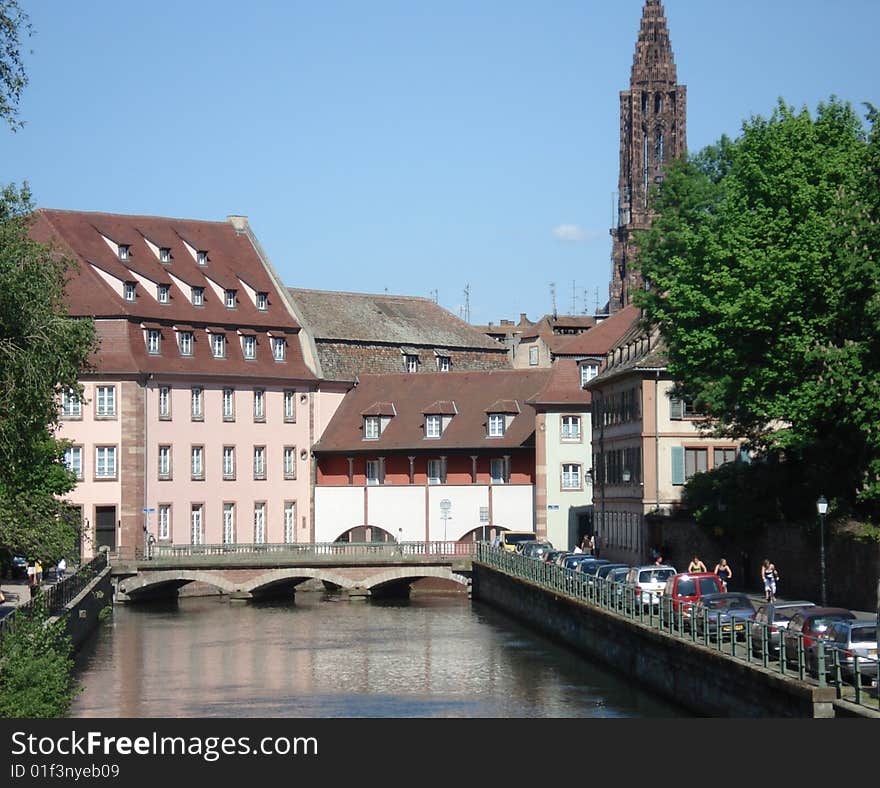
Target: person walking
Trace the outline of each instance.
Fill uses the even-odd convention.
[[[707,569],[705,565],[699,558],[696,554],[694,556],[688,567],[688,573],[706,573]]]
[[[66,559],[63,556],[58,562],[56,566],[56,577],[59,582],[63,580],[66,571],[67,565]]]
[[[728,592],[728,584],[732,577],[732,571],[725,558],[721,558],[714,569],[714,573],[718,576],[721,581],[724,592]]]
[[[769,559],[764,559],[761,570],[766,602],[774,602],[776,597],[779,575],[774,564],[769,561]]]
[[[31,599],[35,598],[38,586],[37,579],[36,562],[33,560],[29,560],[27,564],[27,580]]]

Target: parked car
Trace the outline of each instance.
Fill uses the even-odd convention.
[[[611,562],[607,560],[597,558],[591,555],[589,559],[581,562],[577,566],[577,571],[593,576],[595,576],[600,567]]]
[[[878,647],[876,622],[871,620],[842,620],[832,622],[826,630],[824,639],[826,672],[831,673],[836,652],[843,679],[854,684],[855,674],[855,656],[859,658],[858,671],[863,681],[874,682],[878,677]],[[806,664],[811,673],[818,675],[818,650],[815,643],[807,653]]]
[[[857,616],[847,609],[815,606],[793,615],[783,635],[783,644],[785,649],[786,663],[797,663],[799,642],[802,636],[805,653],[814,646],[817,639],[825,637],[828,627],[835,621],[855,620]]]
[[[537,560],[543,560],[543,556],[548,552],[554,549],[552,544],[548,541],[533,541],[522,543],[522,555]]]
[[[515,551],[517,544],[527,541],[532,541],[536,540],[536,533],[529,531],[502,531],[499,537],[499,547],[505,550],[511,551]]]
[[[596,560],[593,556],[581,553],[582,554],[573,554],[564,558],[561,565],[563,569],[574,571],[579,563],[586,561]]]
[[[674,574],[666,580],[666,584],[662,592],[664,605],[668,605],[668,609],[675,617],[680,613],[682,621],[686,629],[690,624],[690,613],[693,606],[701,597],[707,594],[723,593],[723,586],[719,577],[713,573],[684,573]]]
[[[759,603],[751,624],[752,649],[754,653],[760,655],[762,650],[762,638],[766,636],[768,656],[778,655],[781,636],[787,627],[792,616],[809,608],[816,607],[815,603],[803,600]]]
[[[702,636],[707,633],[711,637],[717,638],[720,626],[722,638],[732,636],[745,637],[746,628],[755,614],[754,604],[747,594],[735,592],[703,594],[693,606],[692,615],[697,633]]]
[[[619,563],[608,562],[598,567],[596,574],[597,577],[601,579],[609,579],[608,576],[614,569],[621,569],[628,570],[630,565]],[[624,578],[626,573],[624,572]]]
[[[641,605],[657,605],[669,579],[676,575],[676,568],[670,565],[653,565],[631,566],[624,581],[626,585],[635,588],[636,598],[641,600]]]
[[[548,563],[556,563],[556,559],[561,556],[572,554],[568,551],[560,550],[551,550],[544,554],[543,560]]]

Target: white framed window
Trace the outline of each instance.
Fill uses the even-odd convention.
[[[191,446],[191,476],[193,480],[204,480],[204,446]]]
[[[189,331],[180,331],[178,334],[178,342],[181,356],[193,356],[193,332]]]
[[[255,446],[253,453],[253,471],[255,480],[266,480],[265,450],[265,446]]]
[[[289,544],[296,541],[295,533],[296,523],[296,502],[292,501],[285,501],[284,506],[284,542]]]
[[[194,546],[203,544],[204,538],[203,504],[193,504],[191,507],[191,542]]]
[[[74,474],[77,480],[83,480],[83,450],[82,446],[70,446],[64,451],[63,462],[67,469]]]
[[[443,372],[450,372],[452,365],[450,356],[437,356],[437,365],[438,371]]]
[[[124,285],[124,297],[126,301],[136,301],[136,284],[134,283],[126,282]]]
[[[129,253],[130,249],[129,245],[118,245],[118,259],[121,261],[127,261],[129,257]]]
[[[264,422],[266,419],[265,392],[263,389],[255,389],[253,393],[253,417],[255,422]]]
[[[161,336],[160,330],[156,329],[147,329],[147,349],[149,354],[154,355],[160,354]]]
[[[364,440],[377,440],[380,436],[380,417],[376,416],[364,416]]]
[[[160,504],[158,507],[158,525],[157,527],[159,540],[170,540],[171,532],[171,504]]]
[[[490,414],[488,420],[488,437],[502,437],[505,432],[505,418],[504,414]]]
[[[170,289],[168,285],[164,284],[160,284],[157,288],[157,299],[160,304],[168,304],[170,300]]]
[[[235,421],[235,391],[231,388],[224,388],[222,395],[222,416],[223,420],[228,422]]]
[[[582,388],[586,383],[594,378],[598,375],[598,364],[583,364],[580,366],[581,384]]]
[[[222,540],[223,544],[235,544],[235,503],[224,503],[223,508],[223,529]]]
[[[215,334],[211,334],[211,339],[212,353],[215,358],[224,358],[226,350],[226,337],[222,334],[213,333]]]
[[[227,309],[234,309],[236,305],[236,291],[234,290],[226,289],[224,295],[225,305]]]
[[[292,446],[285,446],[283,452],[283,466],[284,478],[287,480],[296,480],[296,448]]]
[[[68,389],[62,392],[61,399],[61,409],[62,417],[66,419],[81,419],[82,415],[81,401],[74,391]]]
[[[200,249],[197,253],[197,261],[198,265],[207,265],[208,261],[208,252]]]
[[[428,485],[438,485],[443,483],[443,459],[429,459],[427,465],[427,469]]]
[[[578,464],[563,464],[562,469],[562,490],[580,490],[582,486],[581,481],[581,466]]]
[[[254,504],[254,544],[264,544],[266,541],[266,504],[262,501]]]
[[[284,338],[276,337],[272,337],[272,350],[275,361],[284,361],[286,354],[286,342]]]
[[[366,469],[365,473],[366,479],[366,484],[371,486],[380,484],[380,462],[377,460],[366,460]]]
[[[268,294],[265,292],[256,292],[256,308],[261,311],[268,311]]]
[[[283,403],[284,421],[288,423],[294,423],[296,420],[296,392],[293,390],[285,390],[283,396]]]
[[[96,446],[95,453],[95,479],[115,479],[117,475],[116,458],[116,446]]]
[[[256,337],[252,335],[246,335],[242,337],[242,346],[244,359],[253,360],[256,356]]]
[[[490,475],[492,484],[505,484],[507,480],[506,477],[506,462],[504,458],[492,458],[490,461]]]
[[[115,417],[116,413],[115,396],[115,386],[96,386],[96,418],[104,418]]]
[[[166,247],[161,247],[159,251],[159,259],[161,263],[171,263],[171,252],[170,248]]]
[[[194,306],[204,306],[204,287],[191,287],[191,301]]]
[[[480,523],[489,523],[489,506],[480,506],[479,509],[479,519]]]
[[[191,387],[191,419],[199,421],[204,420],[204,412],[203,407],[204,395],[202,387]]]
[[[160,445],[158,448],[158,475],[159,479],[166,480],[172,478],[171,445]]]
[[[160,386],[158,392],[158,413],[159,419],[166,420],[171,417],[171,389],[167,386]]]
[[[581,437],[581,420],[579,416],[566,415],[561,417],[561,436],[562,440],[571,441],[579,441]]]
[[[442,416],[433,414],[431,415],[427,415],[425,419],[425,438],[440,438],[442,430]]]
[[[539,363],[539,348],[535,345],[529,347],[529,366],[537,366]]]
[[[410,373],[414,373],[418,372],[419,364],[419,356],[412,354],[407,354],[405,357],[404,367],[406,372]]]
[[[222,468],[223,480],[235,480],[235,446],[224,446],[223,450]]]

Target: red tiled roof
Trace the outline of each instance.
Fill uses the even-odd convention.
[[[577,406],[585,408],[589,407],[591,400],[590,393],[582,389],[579,366],[575,360],[570,358],[560,358],[553,365],[550,378],[546,386],[531,403],[541,408],[551,406]]]
[[[630,305],[619,311],[584,333],[576,336],[561,337],[553,349],[554,356],[604,356],[626,333],[640,318],[641,311],[636,307]]]

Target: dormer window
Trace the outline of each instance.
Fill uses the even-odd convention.
[[[136,301],[136,283],[126,282],[124,285],[124,297],[126,301]]]
[[[272,339],[272,347],[274,360],[280,362],[285,361],[286,345],[284,338],[274,337]]]
[[[159,251],[159,259],[161,263],[171,263],[171,252],[170,248],[166,247],[161,247]]]
[[[411,354],[407,354],[405,357],[405,368],[406,372],[410,373],[414,373],[418,372],[419,364],[419,359],[418,355]]]
[[[580,368],[581,382],[581,387],[585,386],[587,383],[598,375],[598,364],[582,364]]]
[[[442,415],[432,414],[425,417],[425,438],[432,439],[441,438],[442,428]]]
[[[200,287],[192,287],[191,292],[191,298],[193,306],[204,306],[204,288]]]
[[[236,305],[236,290],[225,290],[225,304],[226,308],[230,309],[234,309]]]
[[[503,437],[505,432],[505,414],[493,413],[488,416],[488,437]]]
[[[256,353],[256,337],[252,335],[244,335],[242,338],[242,343],[243,355],[245,359],[251,360],[255,359]]]
[[[118,247],[118,259],[121,261],[127,261],[129,258],[129,254],[130,246],[121,244]]]
[[[379,440],[381,429],[380,416],[364,416],[364,440]]]
[[[256,295],[256,308],[261,311],[267,311],[268,307],[268,294],[265,292],[257,292]]]
[[[170,299],[170,289],[169,285],[163,285],[159,284],[157,288],[157,299],[160,304],[168,304]]]
[[[221,334],[212,334],[211,339],[212,353],[215,358],[225,358],[226,341],[225,336]]]
[[[147,345],[148,353],[152,355],[157,355],[160,353],[161,333],[159,329],[147,329]]]
[[[439,355],[437,358],[437,365],[438,371],[443,372],[449,372],[451,369],[451,358],[448,356]]]
[[[208,261],[208,252],[200,249],[197,253],[197,263],[202,266],[207,265]]]
[[[178,337],[179,348],[181,356],[193,356],[193,332],[189,331],[180,331]]]

